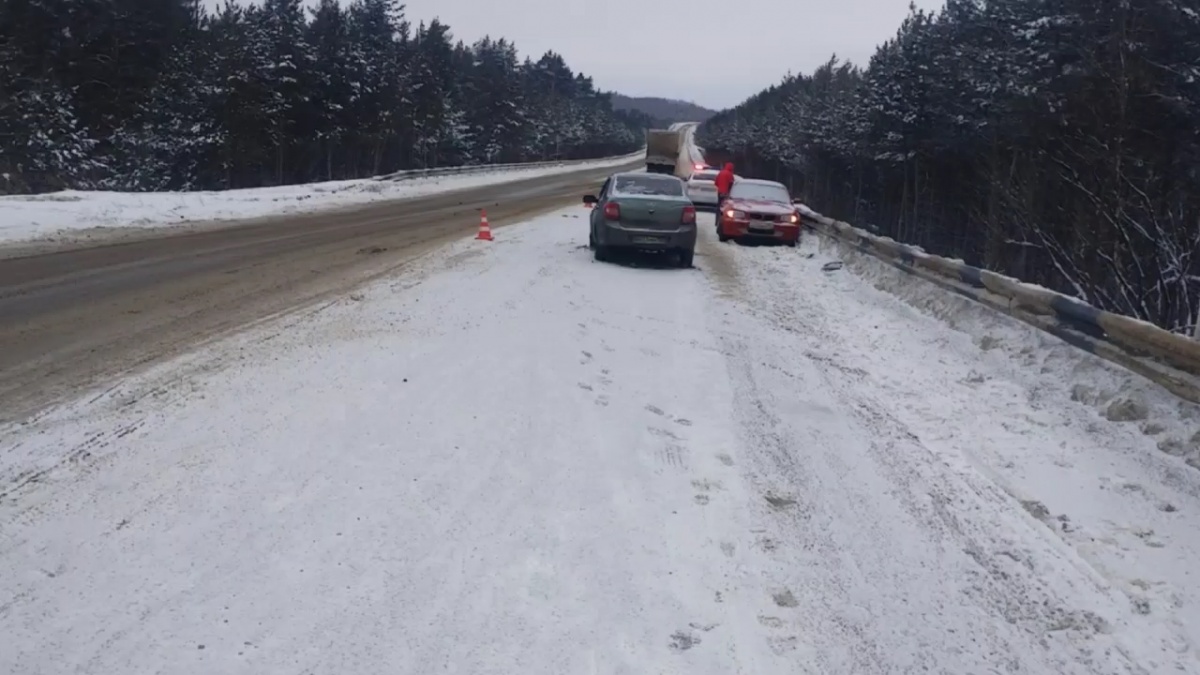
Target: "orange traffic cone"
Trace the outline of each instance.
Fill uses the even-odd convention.
[[[476,240],[494,241],[493,237],[491,233],[490,227],[486,213],[486,210],[481,210],[481,218],[479,230]]]

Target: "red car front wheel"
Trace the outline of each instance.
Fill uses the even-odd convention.
[[[720,242],[726,242],[731,238],[724,233],[722,219],[718,214],[717,225],[717,230],[718,238]]]

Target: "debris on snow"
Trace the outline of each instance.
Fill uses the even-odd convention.
[[[1146,419],[1148,415],[1148,409],[1143,403],[1129,398],[1123,398],[1111,402],[1106,409],[1105,416],[1109,421],[1120,422],[1141,421]]]
[[[677,631],[671,635],[670,648],[675,651],[686,651],[701,643],[700,638],[689,632],[681,631]]]
[[[793,608],[798,606],[799,604],[790,589],[784,589],[772,593],[772,599],[777,606],[787,608]]]

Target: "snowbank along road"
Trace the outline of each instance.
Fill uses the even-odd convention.
[[[716,244],[710,216],[703,216],[696,270],[594,263],[586,246],[586,211],[577,207],[499,231],[496,243],[461,241],[359,291],[226,339],[3,433],[5,497],[0,501],[0,672],[25,673],[552,673],[1044,673],[1089,675],[1199,672],[1200,588],[1194,577],[1200,546],[1200,485],[1195,471],[1154,450],[1148,438],[1056,393],[1069,361],[1031,372],[846,270],[823,273],[828,257],[810,239],[797,250]]]
[[[64,191],[45,194],[0,196],[0,257],[29,254],[72,246],[79,247],[147,237],[165,230],[188,231],[208,229],[253,218],[276,217],[365,206],[376,203],[548,177],[595,168],[614,169],[642,159],[641,153],[624,157],[519,165],[460,167],[461,172],[430,176],[413,176],[406,172],[375,178],[312,183],[266,188],[252,188],[218,191],[130,193],[98,191]]]
[[[486,208],[492,224],[501,225],[556,207],[588,190],[615,168],[606,166],[372,205],[355,210],[312,213],[157,236],[102,246],[0,260],[0,422],[19,419],[82,384],[102,382],[113,374],[180,351],[208,337],[349,288],[373,276],[387,273],[417,256],[477,228],[480,208]]]

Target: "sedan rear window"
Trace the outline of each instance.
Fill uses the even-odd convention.
[[[627,195],[672,196],[683,196],[683,185],[681,181],[672,177],[646,175],[644,176],[623,176],[617,177],[614,187],[614,192]]]

